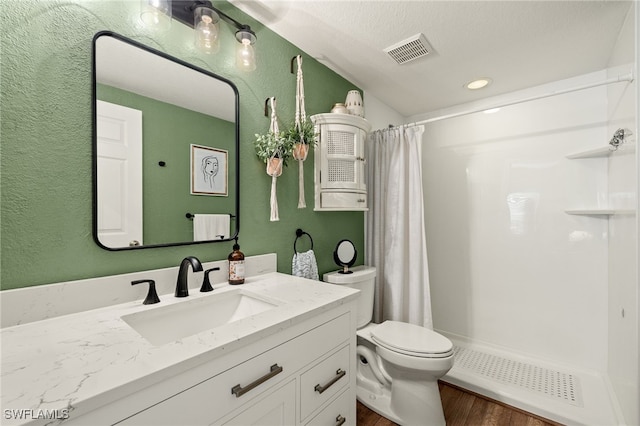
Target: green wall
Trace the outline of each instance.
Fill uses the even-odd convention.
[[[142,111],[143,160],[143,240],[146,245],[191,241],[193,237],[193,223],[185,217],[186,213],[235,213],[235,195],[232,191],[228,196],[214,196],[190,195],[190,144],[208,146],[227,151],[227,175],[231,180],[235,175],[235,127],[234,123],[99,83],[96,90],[98,99]],[[159,167],[158,161],[165,161],[166,167]]]
[[[1,46],[0,67],[0,201],[0,288],[7,289],[173,266],[187,255],[195,255],[202,261],[225,259],[233,246],[230,242],[116,252],[102,250],[92,239],[91,110],[91,44],[93,35],[100,30],[111,30],[229,79],[235,83],[240,93],[240,169],[240,245],[246,255],[277,252],[279,272],[290,273],[296,227],[312,234],[321,273],[334,269],[331,252],[341,238],[352,238],[360,253],[364,252],[363,212],[313,212],[313,152],[305,163],[305,186],[308,209],[297,209],[297,165],[291,165],[278,180],[279,222],[269,222],[270,179],[253,151],[254,134],[266,131],[270,123],[263,110],[266,97],[277,96],[281,127],[290,122],[294,114],[295,76],[289,72],[291,57],[303,53],[307,114],[327,112],[335,102],[341,102],[353,85],[313,59],[285,40],[226,3],[215,3],[224,11],[253,28],[257,34],[258,69],[248,75],[235,70],[233,33],[227,25],[221,25],[223,40],[219,54],[210,57],[194,50],[192,29],[174,21],[170,31],[160,34],[141,28],[137,1],[61,1],[27,0],[19,2],[5,2],[0,9]]]

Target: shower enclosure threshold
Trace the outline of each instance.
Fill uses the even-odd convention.
[[[596,372],[573,369],[488,346],[456,338],[448,333],[439,332],[447,336],[454,344],[455,359],[454,366],[441,380],[559,423],[581,425],[617,425],[622,424],[615,408],[617,404],[613,399],[606,379]]]

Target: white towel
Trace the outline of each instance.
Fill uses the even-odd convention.
[[[319,276],[318,272],[316,259],[313,250],[308,250],[307,252],[301,253],[295,253],[292,260],[292,273],[294,276],[306,278],[314,280],[319,280]]]
[[[194,241],[199,241],[218,240],[228,238],[230,234],[230,215],[226,214],[195,214],[193,220],[193,237]]]

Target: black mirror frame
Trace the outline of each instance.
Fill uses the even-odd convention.
[[[177,58],[111,31],[100,31],[95,34],[92,40],[92,233],[94,241],[98,246],[106,250],[113,251],[133,250],[200,244],[232,241],[238,238],[240,226],[240,145],[239,141],[240,135],[240,103],[238,90],[234,83],[225,78]],[[227,239],[201,241],[190,241],[171,243],[123,247],[108,247],[100,242],[98,232],[97,156],[97,113],[96,109],[97,89],[96,66],[96,42],[100,36],[109,36],[166,59],[226,83],[230,85],[235,95],[235,142],[236,156],[235,179],[236,185],[235,198],[235,232]]]

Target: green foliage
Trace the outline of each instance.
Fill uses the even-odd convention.
[[[254,141],[254,145],[257,155],[263,162],[267,163],[270,158],[274,157],[281,158],[284,166],[287,166],[287,160],[292,157],[293,147],[294,144],[291,139],[286,137],[284,132],[275,133],[269,130],[266,134],[255,134],[256,140]]]
[[[296,144],[301,142],[305,144],[315,146],[317,142],[316,139],[314,126],[310,119],[308,119],[301,123],[301,127],[299,130],[294,123],[284,132],[285,137],[289,140],[292,145]]]

